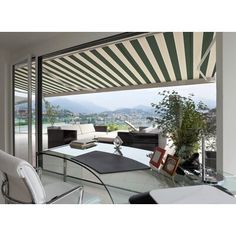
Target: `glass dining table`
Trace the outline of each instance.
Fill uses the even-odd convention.
[[[117,154],[118,159],[120,155],[123,158],[129,158],[145,165],[150,166],[150,151],[124,146],[123,145],[119,151],[116,150],[112,144],[100,143],[96,143],[96,146],[86,149],[80,149],[72,148],[68,145],[61,146],[49,149],[37,154],[37,168],[47,172],[56,174],[61,176],[64,181],[68,181],[68,178],[78,180],[98,186],[102,186],[107,192],[113,204],[117,202],[113,192],[121,191],[126,193],[127,196],[126,203],[130,195],[150,191],[154,189],[158,189],[175,187],[184,186],[205,184],[200,177],[190,174],[180,175],[178,174],[171,176],[166,173],[161,169],[157,169],[149,168],[149,169],[100,174],[95,170],[88,166],[78,161],[78,157],[76,161],[74,158],[93,151],[99,151],[113,154]],[[229,191],[236,191],[236,179],[233,175],[227,174],[225,178],[220,183],[220,185],[229,189]]]

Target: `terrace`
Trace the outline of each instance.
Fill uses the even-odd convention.
[[[215,81],[216,65],[216,56],[215,33],[191,32],[179,33],[139,33],[131,35],[122,35],[83,45],[60,52],[47,55],[40,57],[39,61],[29,61],[28,66],[24,64],[15,66],[14,71],[14,83],[15,95],[20,92],[28,92],[26,97],[28,101],[27,113],[22,110],[18,110],[18,115],[23,117],[27,115],[26,125],[25,129],[18,125],[15,129],[15,154],[24,158],[35,166],[36,158],[35,154],[36,150],[40,152],[47,152],[48,138],[47,127],[43,125],[44,112],[43,107],[43,99],[54,97],[67,96],[79,94],[92,94],[116,91],[121,91],[145,89],[157,87],[163,87],[200,84],[207,84]],[[189,184],[184,179],[169,182],[168,176],[159,175],[152,179],[148,173],[146,176],[150,183],[154,180],[162,180],[155,184],[148,190],[157,186],[161,188],[185,185]],[[48,159],[48,164],[44,161],[43,168],[52,167],[51,172],[47,172],[48,177],[53,179],[55,174],[61,178],[67,177],[63,171],[63,162],[53,163]],[[126,188],[115,184],[109,183],[109,187],[113,189],[116,193],[117,202],[127,202],[124,192],[134,193],[137,192],[142,192],[138,185],[138,190]],[[62,130],[77,130],[76,139],[83,133],[81,124],[73,128],[68,124],[56,124],[56,126],[60,126]],[[87,174],[82,174],[82,176],[73,176],[77,178],[84,179]],[[112,143],[117,134],[115,132],[110,143]],[[48,153],[43,153],[46,159],[50,156]],[[32,106],[32,101],[36,101],[36,107]],[[135,178],[132,174],[128,179],[131,180]],[[102,146],[99,142],[98,147],[109,147],[107,146]],[[36,124],[35,131],[33,127],[32,124]],[[145,180],[141,185],[145,187]],[[36,95],[35,100],[30,99]],[[66,157],[68,162],[71,157]],[[89,179],[94,185],[94,180]],[[15,98],[15,105],[18,101]],[[92,190],[96,193],[99,190]],[[17,120],[18,124],[22,121]],[[77,167],[74,166],[70,171]],[[106,178],[105,182],[110,181]],[[54,148],[60,148],[59,145]],[[90,133],[86,130],[86,134]]]

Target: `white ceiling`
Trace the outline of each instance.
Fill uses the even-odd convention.
[[[63,33],[61,32],[0,32],[0,48],[8,50],[15,50],[26,47],[26,46],[36,44],[45,40],[47,40],[53,37],[55,37]]]

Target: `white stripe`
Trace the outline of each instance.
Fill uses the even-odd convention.
[[[133,85],[137,85],[137,82],[127,74],[125,70],[121,67],[120,66],[111,56],[110,58],[110,55],[105,52],[102,48],[98,48],[97,51],[107,60],[122,74],[123,74],[124,77],[128,79],[126,80],[129,80]]]
[[[23,78],[24,76],[24,78],[27,82],[27,75],[25,75],[23,71],[18,70],[14,72],[16,73],[14,74],[20,74]]]
[[[168,50],[163,33],[159,33],[159,34],[154,35],[160,50],[162,56],[166,67],[171,80],[172,81],[176,81],[176,79],[173,67],[170,58]]]
[[[53,80],[50,76],[48,81],[48,79],[44,79],[43,82],[44,83],[46,84],[44,85],[50,88],[51,85],[54,88],[57,88],[53,86],[57,86],[58,88],[57,89],[63,91],[66,89],[63,89],[63,87],[58,87],[58,83],[52,82]],[[16,72],[16,81],[22,82],[23,83],[27,83],[27,77],[24,76],[26,76],[22,71],[18,70]],[[32,84],[35,85],[35,80],[32,80]],[[45,76],[46,75],[43,75],[43,79]],[[33,76],[32,78],[34,78]],[[57,90],[55,89],[53,89],[55,90]]]
[[[16,72],[20,72],[24,77],[25,75],[26,80],[28,75],[27,74],[28,72],[23,69],[27,69],[25,68],[20,68],[14,71]],[[32,71],[33,71],[33,70],[32,69]],[[34,74],[35,74],[35,73],[34,72]]]
[[[119,81],[126,86],[129,84],[121,78],[112,70],[104,63],[92,53],[89,51],[87,51],[83,53],[87,54],[86,55],[92,59],[101,66],[112,75]]]
[[[91,68],[98,72],[100,74],[104,77],[109,81],[110,81],[114,84],[116,84],[114,85],[118,87],[122,86],[120,85],[115,81],[113,80],[109,77],[103,72],[100,70],[95,66],[80,55],[79,54],[75,54],[74,56],[79,59]],[[93,73],[94,74],[94,78],[95,77],[104,83],[109,87],[113,87],[114,86],[109,83],[105,81],[104,80],[104,79],[99,77]],[[89,69],[88,72],[89,73],[91,74],[92,73]]]
[[[123,42],[124,47],[126,47],[126,48],[134,59],[144,73],[147,77],[150,82],[152,83],[156,83],[156,82],[153,78],[149,71],[143,62],[141,58],[132,45],[130,41],[125,41],[127,42]]]
[[[212,77],[212,75],[216,62],[216,42],[212,47],[209,55],[209,59],[207,68],[206,75],[204,76],[208,77]],[[215,34],[214,32],[213,38],[214,40]]]
[[[199,79],[200,76],[199,71],[197,68],[201,60],[202,48],[203,36],[203,32],[194,32],[193,35],[193,78],[195,79]]]
[[[76,85],[72,82],[65,79],[66,78],[70,79],[71,80],[75,81],[75,83],[82,83],[76,79],[78,78],[76,78],[73,74],[61,67],[56,64],[52,63],[54,62],[48,61],[47,62],[47,63],[57,68],[58,68],[63,71],[70,75],[71,76],[68,76],[64,74],[61,73],[62,78],[61,76],[60,78],[59,76],[54,74],[52,75],[49,74],[50,77],[54,77],[55,79],[60,81],[65,84],[67,84],[71,86],[72,86]],[[57,70],[50,67],[45,64],[43,66],[44,68],[52,71],[58,73],[56,74],[60,74]],[[93,87],[94,87],[94,85],[90,85]],[[45,73],[49,73],[51,72],[47,72]],[[89,88],[88,86],[85,87]]]
[[[96,89],[97,87],[94,85],[89,83],[89,82],[93,82],[97,85],[103,87],[105,87],[99,83],[95,81],[91,78],[86,75],[78,70],[77,70],[72,66],[68,64],[60,59],[55,59],[55,61],[56,61],[73,71],[80,75],[81,76],[85,77],[87,79],[85,79],[81,77],[78,78],[83,82],[87,82],[85,83],[90,84],[89,86],[85,84],[82,85],[86,87],[87,88],[91,88],[91,87]],[[65,60],[67,60],[76,66],[79,67],[79,64],[75,62],[75,61],[68,57],[64,57]],[[76,75],[67,70],[66,70],[63,68],[61,68],[62,70],[71,75],[75,77],[76,79]],[[78,81],[76,81],[79,83],[82,83]]]
[[[26,88],[26,92],[28,90],[27,83],[22,82],[22,80],[17,77],[16,78],[16,82],[15,80],[16,86],[14,87],[18,88],[17,87],[22,89],[22,86],[25,90]],[[43,87],[43,89],[49,92],[52,92],[52,90],[50,90],[50,88]],[[32,84],[32,88],[35,89],[35,84]],[[53,92],[59,92],[55,89],[53,89]],[[64,92],[66,91],[61,91]]]
[[[83,70],[92,76],[96,78],[100,81],[102,80],[93,73],[81,65],[71,58],[67,56],[63,58],[65,58],[65,59],[73,64],[77,67]],[[95,88],[96,89],[101,88],[99,87],[106,88],[106,86],[105,86],[92,78],[88,76],[83,72],[81,72],[76,70],[74,70],[78,73],[83,76],[87,79],[86,82],[89,83],[89,81],[94,83],[99,86],[98,87],[94,87],[96,86],[91,84],[90,86]]]
[[[52,77],[49,76],[44,73],[43,74],[43,81],[41,82],[45,83],[46,86],[50,86],[50,85],[55,88],[57,88],[53,86],[57,86],[58,88],[59,89],[63,91],[66,89],[61,85],[62,86],[58,87],[58,80],[56,80]],[[18,78],[20,78],[25,79],[27,82],[27,77],[24,76],[26,76],[22,70],[20,69],[15,72],[19,74],[18,76],[17,74]],[[32,73],[33,77],[32,75],[33,80],[32,78],[32,83],[35,83],[35,71],[33,68]]]
[[[181,74],[181,80],[187,80],[187,69],[185,53],[184,41],[183,34],[182,32],[175,32],[174,34],[173,32],[175,43],[177,54],[179,65],[180,70]]]
[[[142,84],[146,84],[146,82],[140,75],[133,66],[126,58],[123,54],[115,45],[110,45],[109,47],[116,55],[127,67],[134,75]]]
[[[142,47],[152,66],[155,71],[161,82],[166,82],[166,81],[159,66],[159,65],[156,60],[152,51],[147,41],[146,37],[142,37],[144,38],[139,38],[138,40]]]
[[[52,71],[57,72],[59,74],[61,73],[57,71],[58,70],[52,68],[45,64],[43,66],[43,71],[45,68],[44,74],[49,74],[49,77],[52,77],[55,81],[56,79],[57,83],[61,83],[64,87],[64,84],[72,85],[73,87],[74,83],[72,82],[65,79],[67,78],[71,80],[73,80],[77,82],[75,78],[74,80],[73,78],[63,74],[63,77],[59,77],[59,76],[54,74],[49,71]],[[51,61],[47,61],[47,63],[61,69],[63,69],[52,62]],[[66,78],[63,78],[64,77]]]

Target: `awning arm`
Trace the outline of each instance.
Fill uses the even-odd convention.
[[[197,65],[197,69],[203,78],[207,81],[208,81],[208,79],[204,73],[202,72],[200,68],[201,68],[202,63],[203,63],[210,52],[212,48],[216,41],[216,36],[215,36],[212,41],[211,43],[204,54],[198,66]]]

